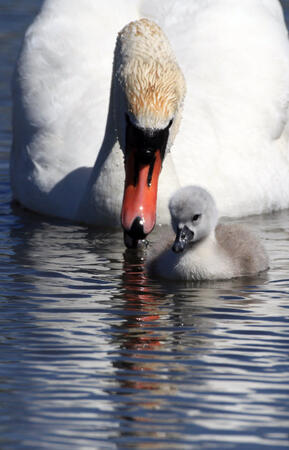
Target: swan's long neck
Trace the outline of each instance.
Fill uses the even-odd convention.
[[[110,104],[106,132],[81,208],[86,208],[90,216],[87,221],[107,225],[118,226],[121,212],[122,224],[127,233],[136,240],[141,239],[152,230],[156,219],[156,203],[158,203],[158,219],[163,222],[169,222],[167,207],[169,196],[179,186],[171,157],[168,153],[178,129],[181,109],[185,92],[184,78],[178,66],[169,43],[159,27],[145,18],[126,26],[118,36],[114,58]],[[161,171],[159,187],[158,178]]]
[[[78,212],[78,216],[82,218],[85,217],[85,222],[115,228],[120,226],[120,214],[123,195],[123,188],[125,176],[124,169],[124,157],[120,147],[117,135],[114,117],[113,86],[111,87],[110,100],[109,109],[105,134],[102,145],[100,149]]]

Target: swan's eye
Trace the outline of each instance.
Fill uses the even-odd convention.
[[[132,123],[132,122],[128,114],[126,114],[126,152],[135,151],[140,164],[144,164],[146,165],[152,163],[155,159],[155,154],[159,150],[162,161],[164,159],[167,143],[169,136],[169,127],[171,126],[172,120],[165,129],[158,129],[142,128]]]
[[[197,221],[201,216],[201,214],[197,214],[193,216],[192,219],[193,222]]]

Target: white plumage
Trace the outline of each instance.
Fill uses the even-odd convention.
[[[118,31],[130,21],[144,16],[157,22],[168,37],[186,81],[186,94],[180,127],[171,150],[164,162],[160,180],[158,200],[158,221],[168,223],[167,202],[170,195],[179,185],[200,184],[210,190],[216,199],[221,215],[236,216],[269,211],[289,207],[288,103],[289,99],[289,45],[281,7],[277,0],[110,0],[103,2],[91,0],[46,0],[39,15],[27,31],[15,74],[13,86],[14,111],[13,116],[13,148],[11,154],[11,183],[14,197],[28,208],[46,214],[94,224],[105,224],[118,227],[124,184],[123,156],[120,150],[113,121],[114,107],[108,115],[113,53]]]

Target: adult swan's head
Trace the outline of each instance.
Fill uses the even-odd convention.
[[[138,241],[145,238],[153,229],[156,221],[156,212],[158,180],[166,154],[170,149],[179,126],[181,109],[185,93],[185,83],[183,75],[178,65],[171,47],[166,37],[158,26],[150,20],[142,19],[127,25],[119,34],[115,51],[113,97],[115,108],[115,117],[119,143],[124,153],[125,169],[125,183],[121,215],[121,220],[124,232],[126,246],[135,246]]]

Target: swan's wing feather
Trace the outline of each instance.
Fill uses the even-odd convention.
[[[137,11],[132,0],[112,0],[100,4],[92,0],[81,1],[81,9],[78,0],[46,0],[40,14],[28,30],[25,37],[24,45],[18,66],[16,84],[20,83],[20,90],[23,100],[27,119],[34,128],[53,133],[72,145],[70,157],[78,159],[83,163],[92,164],[95,159],[95,148],[99,148],[104,134],[108,105],[114,47],[118,31],[130,20],[136,16]],[[83,141],[81,151],[73,152],[73,147]],[[20,92],[16,89],[15,95]]]
[[[156,9],[151,8],[153,1],[147,1],[147,10],[151,17],[157,20],[169,37],[187,81],[187,89],[181,126],[172,149],[172,153],[181,185],[196,183],[203,185],[214,193],[222,214],[239,215],[263,211],[266,204],[271,206],[273,197],[278,207],[286,207],[285,200],[280,193],[280,185],[284,191],[289,189],[287,167],[289,162],[288,151],[288,138],[289,68],[289,49],[287,32],[280,4],[275,0],[202,0],[188,1],[168,0],[164,3],[155,0]],[[256,177],[261,185],[260,190],[256,189]],[[231,186],[228,194],[228,182],[234,180]],[[251,202],[247,200],[249,191]]]
[[[92,0],[46,0],[38,16],[27,31],[16,69],[13,84],[13,104],[14,141],[11,160],[13,174],[17,174],[11,182],[18,198],[27,197],[23,203],[31,204],[33,196],[49,193],[67,174],[82,167],[93,167],[104,136],[108,109],[114,47],[118,31],[129,21],[136,17],[138,1],[130,0],[111,0],[102,3]],[[73,205],[77,204],[77,196],[81,197],[87,178],[83,174],[71,184],[75,186]],[[60,201],[61,216],[65,208],[69,209],[69,195],[67,205]],[[39,204],[41,200],[36,198],[34,203]],[[51,209],[58,211],[54,204]],[[20,176],[25,173],[25,178]]]

